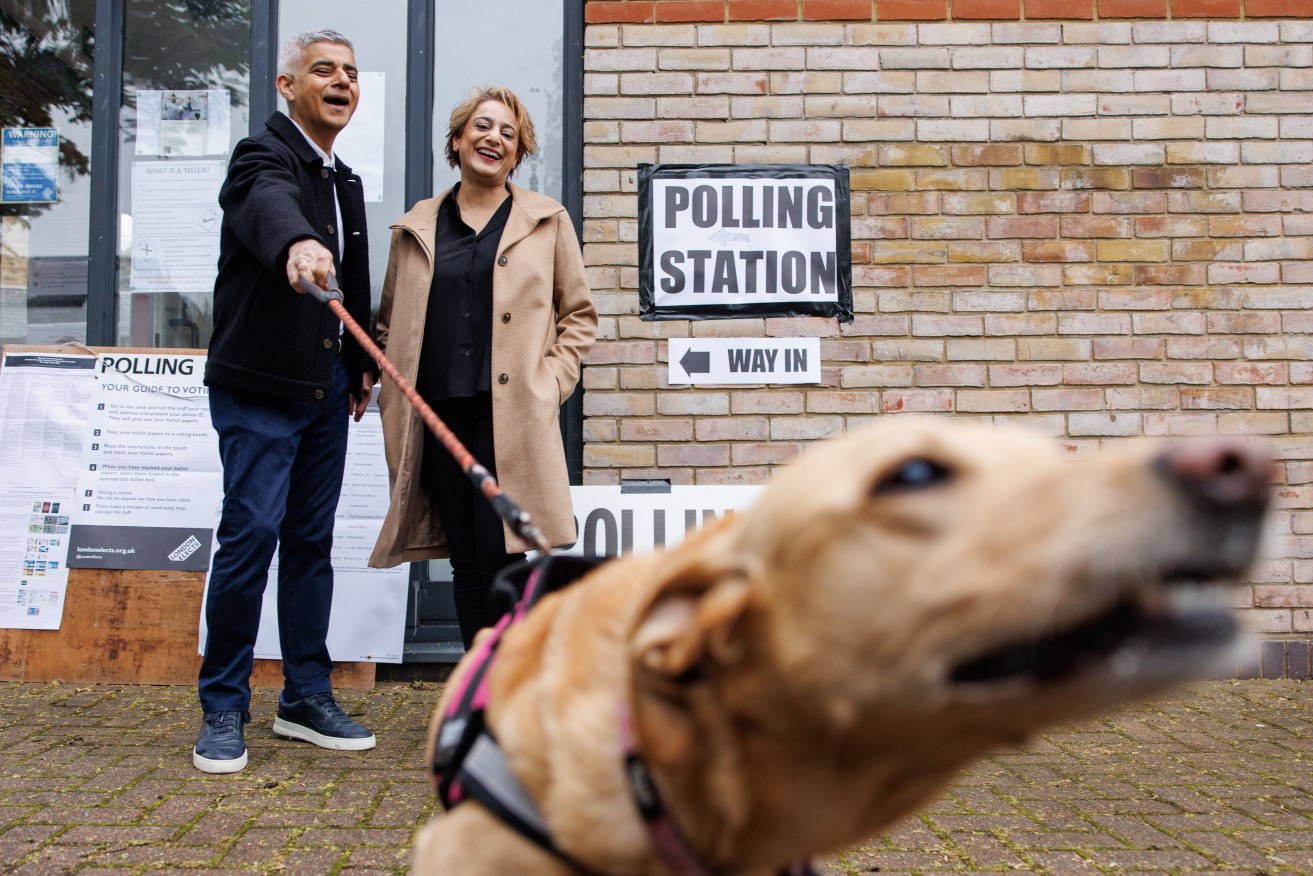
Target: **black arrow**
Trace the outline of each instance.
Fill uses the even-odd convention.
[[[697,373],[710,373],[710,352],[699,352],[689,349],[680,360],[680,364],[687,374],[691,375]]]

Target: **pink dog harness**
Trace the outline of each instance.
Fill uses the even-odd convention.
[[[467,799],[475,799],[496,817],[529,840],[583,873],[594,872],[561,850],[552,839],[547,823],[533,799],[514,776],[503,752],[486,724],[485,713],[488,702],[488,675],[502,637],[511,626],[520,621],[540,598],[580,578],[608,558],[548,555],[509,567],[498,576],[497,589],[511,588],[521,595],[513,609],[501,618],[491,634],[483,637],[472,653],[473,668],[453,692],[439,728],[432,764],[439,799],[448,810]],[[624,770],[632,798],[648,830],[649,838],[673,876],[711,876],[700,864],[664,808],[647,767],[636,747],[627,706],[622,704],[619,731],[625,754]],[[809,863],[799,863],[781,872],[780,876],[816,876]]]

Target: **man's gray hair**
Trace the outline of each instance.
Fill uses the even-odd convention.
[[[284,42],[279,55],[278,74],[292,77],[299,68],[305,49],[315,43],[324,42],[343,45],[354,52],[352,43],[340,33],[332,29],[321,28],[300,33]]]

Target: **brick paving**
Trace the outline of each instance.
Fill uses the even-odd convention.
[[[273,694],[257,692],[247,736],[251,765],[236,776],[205,776],[189,764],[198,720],[192,689],[185,687],[33,684],[0,684],[0,872],[17,874],[186,872],[403,873],[412,831],[434,809],[422,757],[425,727],[439,691],[435,684],[383,683],[371,691],[345,692],[340,701],[376,729],[380,745],[368,753],[334,753],[272,736]],[[1024,749],[998,755],[975,766],[928,808],[880,839],[822,862],[823,874],[1045,873],[1050,874],[1313,874],[1313,683],[1293,681],[1208,682],[1172,700],[1115,711],[1098,721],[1046,734]]]

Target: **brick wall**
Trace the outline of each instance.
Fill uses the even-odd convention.
[[[655,23],[703,23],[772,21],[975,21],[1152,19],[1307,18],[1313,15],[1307,0],[587,0],[585,10],[588,23],[650,24]]]
[[[946,0],[593,0],[585,6],[585,255],[601,317],[601,340],[585,367],[585,483],[664,477],[677,484],[762,483],[808,443],[883,414],[919,412],[1020,422],[1066,441],[1076,453],[1131,434],[1242,433],[1268,435],[1283,463],[1271,551],[1241,601],[1270,643],[1250,673],[1307,675],[1313,624],[1313,64],[1313,21],[1286,16],[1313,16],[1311,0],[973,0]],[[638,312],[636,165],[640,163],[842,163],[851,166],[855,321],[796,319],[642,322]],[[798,387],[670,387],[665,380],[668,336],[822,337],[823,384]],[[1160,20],[1103,20],[1155,10]]]

